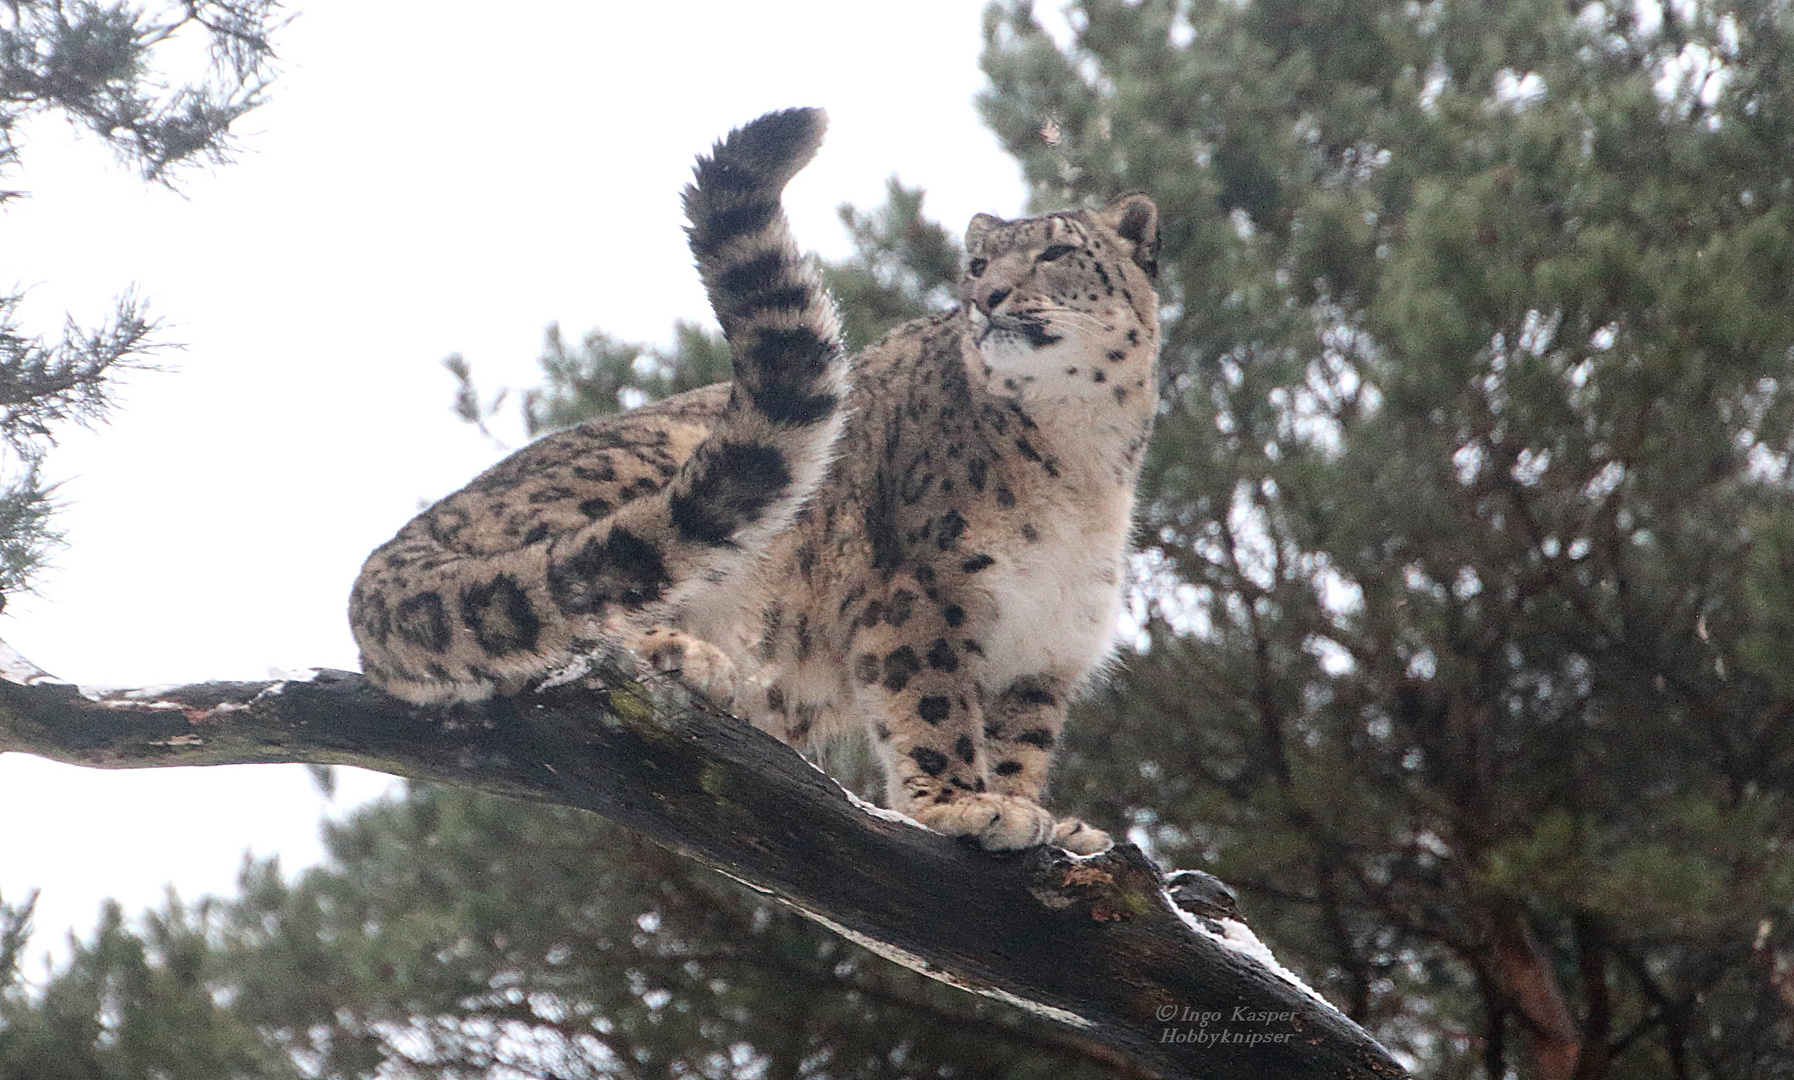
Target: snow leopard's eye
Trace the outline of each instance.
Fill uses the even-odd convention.
[[[985,271],[988,265],[988,261],[984,258],[972,258],[968,265],[968,275],[975,278],[982,275]]]
[[[1073,245],[1056,244],[1048,247],[1039,254],[1038,260],[1045,262],[1054,261],[1076,250]]]

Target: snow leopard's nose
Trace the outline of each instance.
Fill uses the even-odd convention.
[[[993,289],[981,296],[975,297],[975,302],[982,312],[988,316],[1013,291],[1008,288]]]

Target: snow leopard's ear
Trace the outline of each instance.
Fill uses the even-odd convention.
[[[1131,193],[1120,196],[1093,214],[1131,250],[1132,260],[1150,276],[1156,279],[1158,271],[1159,238],[1157,206],[1149,197],[1141,193]]]
[[[979,213],[974,216],[969,223],[965,237],[965,248],[969,256],[977,257],[982,255],[986,238],[991,231],[1005,223],[1003,219],[984,213]]]

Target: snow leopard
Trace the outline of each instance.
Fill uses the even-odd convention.
[[[351,595],[350,619],[367,677],[390,693],[420,706],[529,693],[603,648],[625,648],[648,678],[673,676],[800,751],[860,727],[878,753],[891,807],[940,832],[1004,851],[1052,842],[1080,855],[1107,849],[1110,836],[1076,818],[1056,819],[1041,804],[1070,703],[1112,656],[1123,599],[1136,485],[1156,412],[1158,208],[1145,194],[1125,194],[1105,205],[1013,220],[978,213],[964,236],[967,261],[957,308],[900,326],[850,359],[816,263],[796,248],[782,203],[783,188],[816,153],[826,124],[820,109],[770,113],[732,132],[699,161],[684,197],[690,247],[731,353],[732,380],[571,427],[525,447],[419,515],[370,556]]]

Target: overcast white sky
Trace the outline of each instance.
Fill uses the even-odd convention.
[[[8,598],[0,636],[40,666],[75,682],[110,686],[267,677],[270,668],[357,667],[343,612],[360,560],[426,501],[451,492],[500,453],[448,412],[453,386],[439,361],[459,350],[486,386],[532,384],[542,329],[555,320],[573,337],[597,326],[632,340],[665,340],[674,317],[709,317],[682,235],[678,196],[693,157],[730,128],[774,107],[824,105],[832,115],[828,144],[787,194],[800,242],[833,257],[848,250],[835,205],[877,205],[889,174],[928,188],[927,211],[956,230],[977,210],[1016,216],[1025,198],[1018,169],[976,117],[981,0],[632,3],[311,0],[276,41],[285,65],[269,105],[247,117],[237,164],[184,178],[179,195],[146,186],[57,122],[29,127],[24,169],[2,179],[32,195],[0,211],[0,285],[28,285],[30,327],[55,332],[65,312],[96,323],[117,294],[135,285],[186,348],[167,357],[173,372],[132,376],[110,426],[95,435],[71,430],[48,462],[69,506],[59,519],[71,542],[33,596]],[[289,870],[317,858],[316,822],[326,807],[299,766],[96,772],[8,754],[0,769],[0,895],[13,902],[40,886],[39,947],[92,927],[102,897],[115,896],[132,912],[159,901],[166,882],[187,895],[230,890],[243,851],[281,852]],[[384,777],[348,774],[339,803],[382,790]]]

